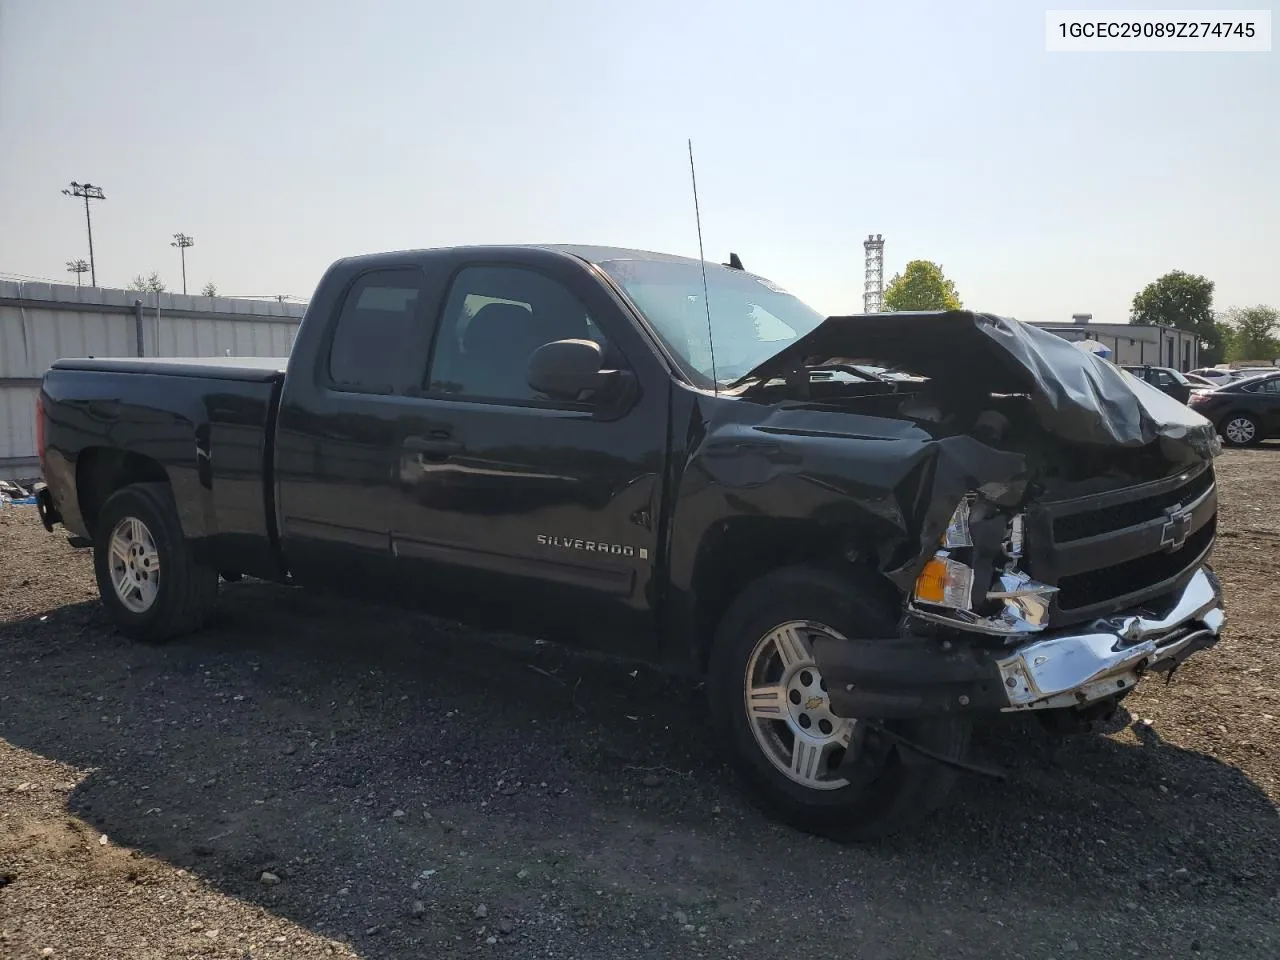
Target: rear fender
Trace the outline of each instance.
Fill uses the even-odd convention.
[[[98,511],[112,493],[132,483],[149,482],[167,482],[173,491],[184,536],[195,540],[210,532],[207,520],[213,514],[212,490],[200,483],[193,471],[171,466],[167,467],[154,458],[137,452],[103,447],[91,447],[81,451],[76,460],[77,509],[80,515],[84,535],[92,537]]]
[[[53,369],[47,372],[43,380],[46,444],[46,479],[64,524],[74,534],[92,537],[96,511],[112,491],[132,482],[168,482],[173,491],[184,535],[195,540],[215,532],[207,391],[211,385],[195,379]]]

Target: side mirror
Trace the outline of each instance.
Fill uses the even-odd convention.
[[[595,402],[612,396],[632,377],[628,371],[603,369],[603,354],[600,345],[593,340],[579,339],[566,339],[545,344],[534,351],[529,360],[527,378],[529,385],[535,390],[553,399],[574,402]]]

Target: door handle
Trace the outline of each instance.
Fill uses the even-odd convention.
[[[403,449],[414,453],[418,462],[442,462],[454,455],[463,451],[464,447],[462,443],[452,438],[448,432],[443,430],[432,430],[428,437],[414,436],[407,437],[403,443]]]

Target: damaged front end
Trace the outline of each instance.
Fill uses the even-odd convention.
[[[1220,585],[1209,567],[1199,566],[1188,581],[1155,610],[1142,609],[1100,619],[1076,629],[1046,630],[1036,637],[998,646],[962,634],[904,631],[903,635],[879,640],[835,641],[828,638],[815,641],[813,657],[830,685],[832,711],[841,716],[886,719],[900,719],[943,714],[1078,709],[1112,701],[1131,690],[1146,673],[1170,673],[1190,656],[1217,643],[1225,618]]]
[[[736,384],[745,393],[777,392],[814,410],[835,408],[901,418],[930,433],[925,466],[896,479],[898,536],[878,552],[878,566],[904,596],[900,635],[872,640],[823,640],[814,649],[814,658],[831,686],[831,707],[840,716],[889,719],[963,712],[1074,711],[1118,701],[1147,672],[1173,670],[1190,655],[1217,642],[1225,617],[1220,585],[1207,565],[1216,533],[1217,507],[1212,461],[1219,448],[1214,427],[1198,414],[1112,365],[1047,332],[1008,319],[959,311],[830,318]],[[817,371],[864,369],[870,363],[914,376],[878,390],[852,389],[853,397],[811,375]]]

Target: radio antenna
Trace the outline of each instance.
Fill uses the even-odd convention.
[[[716,368],[715,352],[706,271],[706,266],[700,217],[692,143],[691,137],[688,141],[688,147],[699,247],[699,257],[704,295],[708,332],[708,343],[710,352],[711,370],[714,394],[718,397],[718,380]]]

